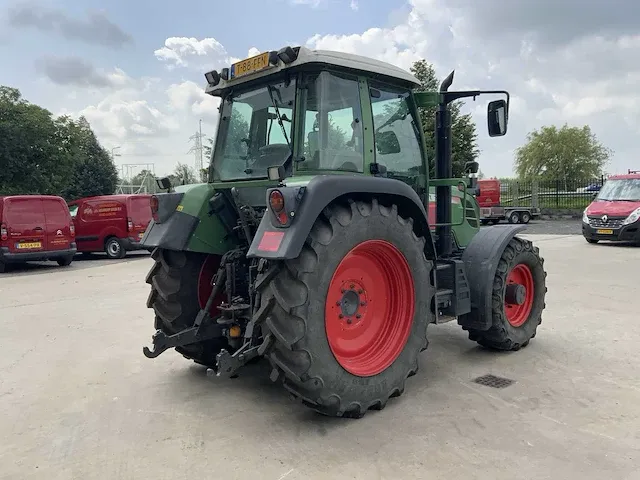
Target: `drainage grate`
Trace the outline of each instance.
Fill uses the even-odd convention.
[[[472,381],[475,383],[493,388],[506,388],[516,382],[510,379],[500,377],[490,374],[489,374],[478,377]]]

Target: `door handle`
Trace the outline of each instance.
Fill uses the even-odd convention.
[[[33,230],[43,230],[43,228],[41,227],[37,227]]]

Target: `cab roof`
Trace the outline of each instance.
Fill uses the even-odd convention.
[[[205,90],[206,93],[215,96],[221,96],[231,87],[274,75],[283,71],[309,65],[323,65],[358,71],[364,73],[378,75],[405,85],[411,89],[420,86],[419,80],[409,72],[392,64],[367,57],[343,52],[323,50],[312,50],[305,47],[296,47],[293,49],[298,52],[296,60],[288,64],[278,61],[278,65],[258,73],[246,75],[237,79],[227,80],[221,79],[217,86],[208,85]]]

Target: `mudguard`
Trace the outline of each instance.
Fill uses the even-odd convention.
[[[340,175],[324,175],[315,177],[304,187],[278,187],[286,199],[285,205],[295,202],[294,208],[287,211],[291,220],[286,227],[279,226],[270,209],[263,217],[247,254],[248,258],[293,259],[299,255],[314,223],[324,208],[333,201],[343,196],[363,194],[392,196],[400,211],[412,217],[418,235],[424,236],[426,240],[425,253],[428,258],[435,258],[435,250],[432,237],[428,225],[426,210],[418,194],[407,184],[398,180],[381,177]],[[270,192],[274,189],[268,189],[266,193],[267,204]]]
[[[465,273],[470,287],[471,307],[471,312],[460,316],[457,321],[461,326],[480,330],[488,330],[492,324],[492,290],[494,278],[500,258],[507,245],[516,234],[525,229],[527,225],[497,225],[480,229],[465,249],[462,256],[465,267]]]

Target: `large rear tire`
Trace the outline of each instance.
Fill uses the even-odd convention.
[[[161,330],[169,336],[192,326],[199,311],[205,304],[212,290],[211,281],[218,268],[220,260],[219,256],[192,252],[176,251],[157,248],[151,253],[155,263],[146,278],[146,282],[152,286],[146,305],[155,311],[155,328]],[[174,349],[186,358],[213,368],[216,363],[216,356],[222,348],[230,349],[226,338],[219,338]],[[216,314],[216,307],[222,300],[222,294],[214,302],[211,313]]]
[[[486,331],[469,329],[469,338],[485,347],[498,350],[517,350],[528,345],[531,339],[535,337],[545,305],[546,287],[546,273],[544,269],[544,259],[540,256],[539,251],[530,241],[514,237],[503,251],[494,278],[492,289],[492,327]]]
[[[384,206],[375,199],[371,202],[350,202],[343,205],[332,204],[317,220],[298,258],[282,262],[279,273],[265,286],[261,297],[263,306],[274,297],[274,306],[263,327],[263,335],[273,338],[273,346],[265,353],[273,368],[271,380],[283,382],[285,388],[309,407],[324,415],[360,418],[370,409],[383,409],[389,398],[403,394],[406,379],[418,371],[418,354],[427,347],[426,329],[433,316],[430,307],[435,292],[429,278],[433,263],[424,256],[425,239],[414,234],[412,219],[399,216],[396,205]]]

